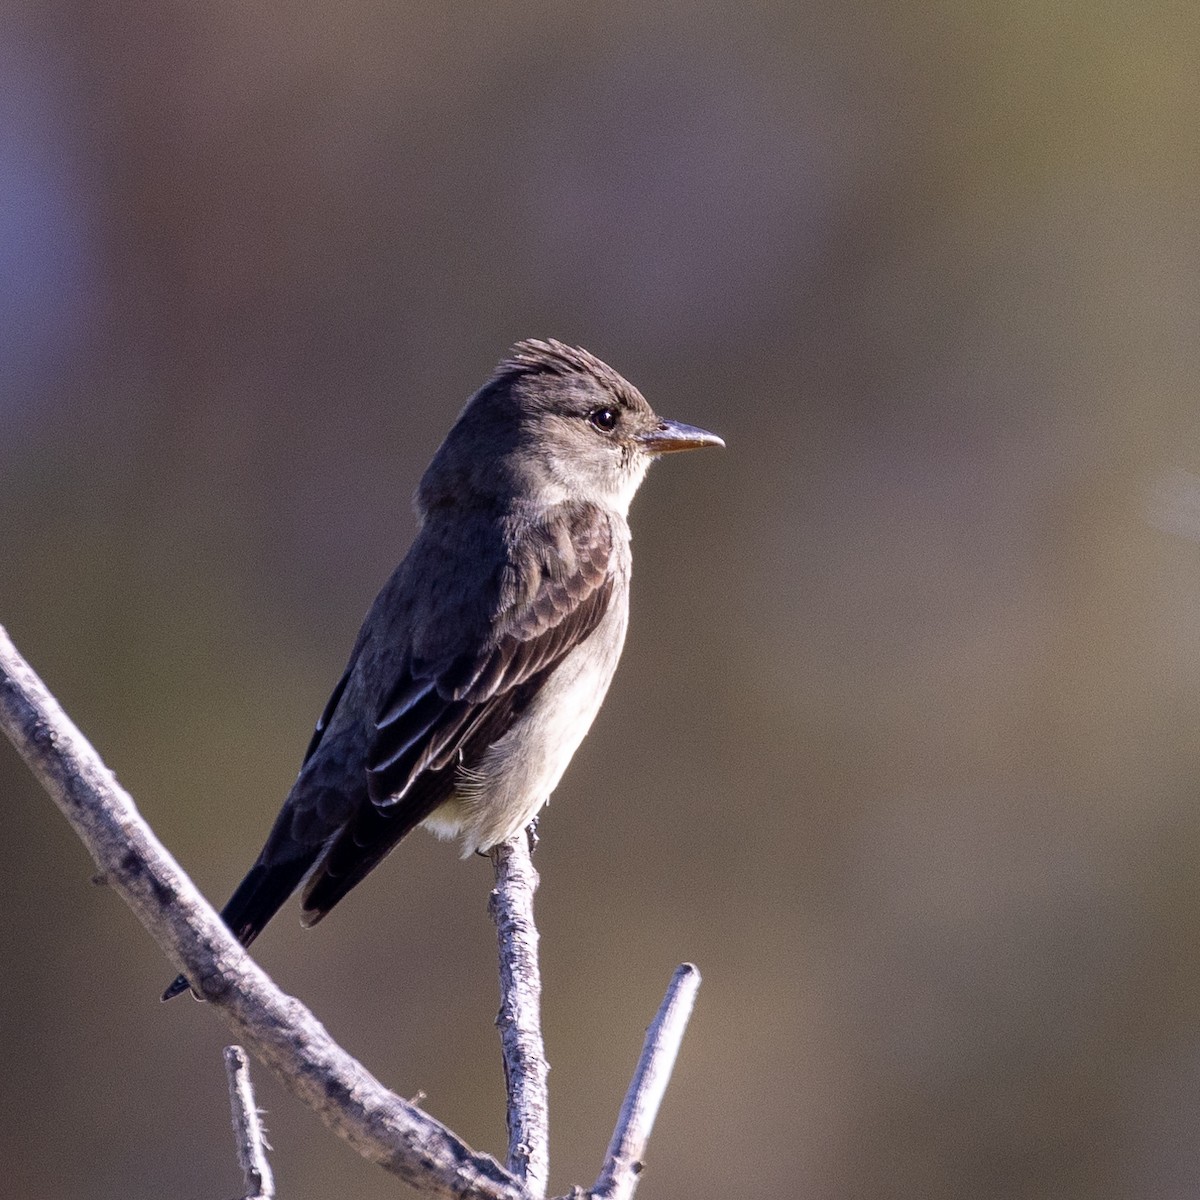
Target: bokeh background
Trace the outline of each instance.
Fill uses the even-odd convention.
[[[1200,160],[1200,15],[1191,4],[1143,3],[501,3],[74,4],[3,0],[0,83],[0,618],[199,884],[221,903],[258,849],[369,602],[412,536],[409,495],[462,402],[517,337],[549,334],[588,346],[634,380],[662,413],[719,430],[729,449],[661,463],[636,501],[633,631],[608,703],[544,819],[539,855],[555,1189],[593,1179],[647,1022],[677,961],[695,959],[706,982],[650,1151],[645,1200],[705,1196],[1073,1198],[1194,1196],[1200,1187]],[[224,1197],[237,1191],[217,1019],[200,1005],[156,1000],[173,971],[115,896],[90,885],[91,861],[12,751],[2,748],[0,1192],[49,1200]],[[382,1078],[487,1151],[504,1147],[488,864],[416,835],[318,930],[302,932],[291,908],[258,944],[260,960]],[[259,1069],[282,1197],[383,1197],[404,1190],[331,1137]]]

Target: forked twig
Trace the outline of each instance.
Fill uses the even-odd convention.
[[[589,1194],[594,1200],[628,1200],[633,1194],[644,1164],[645,1149],[692,1011],[701,979],[700,973],[694,965],[685,962],[676,969],[657,1013],[648,1029],[640,1058],[621,1110],[600,1175]]]
[[[131,799],[0,627],[0,725],[90,852],[102,878],[126,902],[172,962],[281,1082],[363,1155],[425,1194],[465,1200],[539,1200],[546,1195],[548,1165],[546,1065],[540,1027],[540,978],[532,901],[537,879],[522,835],[493,852],[497,883],[491,903],[500,945],[502,1003],[499,1018],[509,1099],[509,1169],[469,1147],[433,1117],[383,1087],[362,1065],[338,1046],[306,1007],[280,991],[243,949],[141,817]],[[600,1175],[588,1194],[596,1200],[628,1200],[635,1189],[647,1141],[701,981],[697,969],[686,963],[676,971],[646,1040]],[[226,1053],[239,1154],[251,1200],[269,1200],[274,1187],[241,1048],[231,1046]]]

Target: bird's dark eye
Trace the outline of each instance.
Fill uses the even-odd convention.
[[[589,422],[596,428],[603,432],[611,432],[616,426],[618,422],[618,415],[616,409],[609,407],[601,407],[592,411],[588,417]]]

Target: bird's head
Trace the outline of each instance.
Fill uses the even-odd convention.
[[[661,454],[725,443],[716,434],[659,417],[634,385],[589,352],[554,341],[525,340],[516,344],[485,386],[469,400],[423,478],[418,498],[422,510],[441,504],[503,501],[540,507],[569,500],[602,504],[624,515],[651,461]]]

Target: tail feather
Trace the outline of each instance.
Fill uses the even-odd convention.
[[[333,842],[308,881],[302,896],[302,923],[309,928],[319,922],[386,856],[414,825],[406,812],[398,820],[394,810],[381,810],[371,806],[364,812],[359,814],[351,830],[345,831]],[[370,832],[364,837],[364,828]]]
[[[327,845],[307,880],[302,895],[302,924],[312,926],[319,922],[392,851],[399,841],[452,795],[457,762],[441,769],[421,773],[400,804],[380,806],[368,801],[360,804],[349,821]]]

